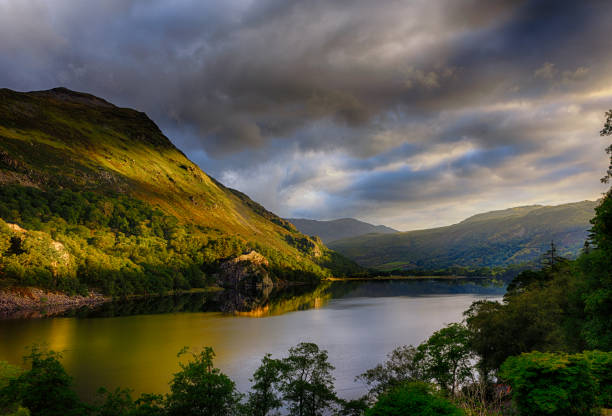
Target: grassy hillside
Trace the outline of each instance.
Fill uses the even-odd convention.
[[[555,242],[560,256],[574,258],[582,248],[590,227],[589,221],[593,216],[597,203],[592,200],[556,206],[526,206],[476,215],[452,226],[386,235],[370,235],[335,241],[329,246],[364,266],[387,270],[394,269],[438,269],[456,266],[473,267],[494,267],[536,261],[550,248],[551,240]]]
[[[373,233],[390,234],[397,233],[398,231],[383,225],[377,226],[351,218],[343,218],[341,219],[323,221],[304,219],[286,219],[290,222],[301,232],[307,235],[316,235],[326,244],[332,241]]]
[[[5,284],[36,284],[64,288],[100,287],[106,291],[127,293],[181,287],[201,286],[209,283],[220,261],[254,248],[268,258],[273,278],[287,280],[313,280],[333,274],[343,274],[355,269],[355,265],[328,249],[318,240],[303,236],[288,222],[278,217],[239,192],[225,187],[205,174],[171,143],[144,113],[116,106],[96,97],[59,88],[47,91],[20,93],[5,89],[0,90],[0,277]]]

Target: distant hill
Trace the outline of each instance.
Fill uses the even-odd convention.
[[[263,255],[272,279],[305,281],[339,274],[360,268],[327,248],[320,241],[301,234],[293,225],[272,213],[240,192],[227,188],[209,176],[177,149],[146,114],[132,109],[118,107],[98,97],[61,88],[23,93],[0,88],[0,286],[9,284],[49,287],[81,292],[92,287],[114,294],[162,292],[166,290],[205,286],[219,280],[220,263],[254,249]]]
[[[374,225],[351,218],[345,218],[327,221],[323,221],[304,219],[286,219],[290,222],[301,232],[307,235],[311,236],[315,235],[320,237],[323,242],[327,244],[332,241],[373,233],[384,234],[389,234],[398,233],[398,231],[383,225]]]
[[[576,257],[583,245],[587,235],[597,202],[593,201],[584,201],[554,206],[533,205],[489,212],[473,216],[455,225],[430,229],[382,235],[368,235],[339,240],[329,243],[330,247],[360,264],[364,266],[387,270],[396,269],[437,269],[455,266],[474,267],[492,267],[537,261],[549,249],[551,241],[555,242],[559,255],[570,258]]]

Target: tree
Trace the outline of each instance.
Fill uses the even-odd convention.
[[[101,387],[97,393],[102,396],[103,402],[96,408],[95,416],[166,416],[167,414],[165,410],[163,396],[152,394],[143,394],[140,398],[135,401],[131,400],[131,390],[118,388],[113,391],[109,391]]]
[[[368,403],[365,397],[362,398],[350,400],[349,401],[341,399],[338,400],[338,404],[340,405],[340,409],[334,414],[337,416],[364,416],[365,411],[369,409]]]
[[[474,378],[471,361],[474,357],[470,344],[470,332],[463,324],[453,323],[436,332],[425,342],[418,346],[414,359],[422,366],[424,378],[435,382],[444,390],[448,392],[453,396],[459,387],[469,380],[472,381]]]
[[[508,300],[512,297],[525,292],[529,287],[537,285],[541,287],[555,276],[548,268],[543,270],[526,270],[518,274],[509,284],[505,295],[504,296],[504,300]]]
[[[247,407],[253,416],[265,416],[277,408],[281,407],[282,403],[278,393],[278,386],[280,382],[280,377],[284,369],[284,365],[280,360],[272,359],[270,354],[266,354],[262,360],[261,364],[255,372],[251,381],[254,382],[252,390],[249,394]]]
[[[608,136],[612,135],[612,109],[607,111],[605,115],[606,119],[604,123],[604,126],[600,133],[601,136]],[[608,183],[612,175],[612,144],[606,148],[606,153],[610,155],[610,164],[606,173],[601,180],[604,183]]]
[[[10,380],[8,384],[0,390],[0,408],[16,403],[28,409],[34,416],[81,416],[89,414],[91,409],[81,401],[72,389],[72,378],[67,374],[60,361],[62,354],[52,351],[46,351],[34,346],[24,360],[30,366],[29,370],[22,373],[17,377]]]
[[[387,355],[388,359],[384,362],[356,377],[356,381],[360,380],[365,382],[370,388],[367,398],[372,404],[378,396],[400,385],[410,381],[423,380],[422,367],[415,357],[417,353],[417,349],[411,345],[396,348],[391,353]]]
[[[581,280],[585,283],[582,295],[584,302],[585,321],[583,331],[583,335],[590,347],[605,350],[612,350],[612,188],[610,188],[596,209],[595,217],[591,221],[590,239],[595,244],[595,249],[580,258],[578,262],[581,274]],[[604,127],[601,131],[602,136],[612,136],[612,109],[606,113],[606,121]],[[610,156],[610,164],[602,182],[608,183],[612,177],[612,144],[605,150]]]
[[[20,406],[15,410],[10,413],[3,413],[3,416],[31,416],[31,414],[29,410]]]
[[[558,272],[556,277],[547,284],[541,285],[530,285],[528,289],[521,293],[507,298],[503,303],[488,301],[478,301],[473,303],[468,310],[464,312],[467,327],[470,333],[470,346],[479,358],[478,367],[481,376],[484,380],[509,357],[534,350],[546,351],[567,349],[569,343],[577,341],[570,339],[564,326],[569,312],[573,307],[568,296],[574,290],[573,275]]]
[[[141,395],[141,397],[135,401],[136,407],[130,411],[129,416],[168,416],[164,406],[164,400],[163,396],[155,394],[148,394],[146,393]]]
[[[11,365],[5,361],[0,361],[0,389],[8,385],[10,381],[16,378],[23,372],[21,368],[16,366]]]
[[[564,258],[557,255],[557,249],[554,241],[551,241],[549,250],[547,250],[542,257],[541,262],[544,267],[551,270],[556,270],[560,264],[567,262],[567,259]]]
[[[21,407],[19,404],[8,397],[4,397],[3,389],[11,382],[9,381],[16,379],[23,371],[20,367],[14,366],[5,361],[0,361],[0,414],[6,414],[10,416],[14,415],[17,416],[29,416],[29,411]]]
[[[206,347],[200,352],[191,354],[193,360],[180,364],[181,370],[174,375],[170,387],[171,392],[167,396],[167,411],[169,416],[229,416],[238,413],[240,396],[236,390],[234,382],[213,365],[214,352],[212,348]],[[178,355],[179,357],[188,351],[184,348]]]
[[[501,379],[509,383],[512,388],[514,402],[520,414],[527,416],[542,416],[546,415],[565,416],[584,416],[596,414],[596,381],[591,372],[589,361],[581,354],[569,355],[565,354],[545,353],[535,351],[508,358],[501,367],[500,374]]]
[[[289,356],[282,360],[282,381],[280,387],[284,400],[288,402],[291,415],[302,416],[320,416],[338,400],[333,385],[334,379],[331,373],[335,368],[328,362],[328,351],[322,350],[314,343],[301,343],[289,349]]]
[[[381,396],[373,407],[364,414],[367,416],[387,416],[408,415],[431,416],[463,416],[463,411],[457,407],[428,384],[420,382],[413,382],[401,385]]]
[[[130,390],[118,388],[113,391],[109,391],[104,388],[100,388],[98,391],[98,395],[102,396],[104,400],[102,404],[98,407],[96,416],[124,416],[135,409],[136,405],[132,399]]]

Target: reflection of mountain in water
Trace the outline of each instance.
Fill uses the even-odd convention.
[[[462,293],[500,295],[504,294],[506,287],[488,279],[466,279],[444,280],[420,279],[414,280],[346,281],[323,282],[317,286],[293,286],[281,289],[265,290],[252,289],[244,291],[225,290],[217,292],[191,293],[172,296],[152,297],[113,301],[94,308],[83,308],[64,313],[63,316],[90,317],[103,317],[186,312],[219,312],[241,316],[260,317],[278,315],[290,312],[323,307],[331,299],[361,297],[419,296]]]

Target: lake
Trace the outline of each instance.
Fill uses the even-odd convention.
[[[93,310],[84,309],[49,318],[0,320],[0,359],[19,364],[27,346],[37,343],[44,344],[57,351],[63,351],[65,367],[75,380],[79,394],[86,399],[93,398],[98,387],[130,387],[137,392],[165,393],[173,373],[178,370],[177,352],[186,345],[196,350],[206,346],[213,347],[217,355],[215,364],[235,381],[242,392],[248,391],[250,377],[266,352],[277,358],[285,356],[288,349],[301,341],[314,342],[329,352],[330,361],[335,367],[336,386],[340,397],[355,398],[366,392],[365,385],[354,382],[354,377],[383,361],[387,353],[399,346],[407,344],[417,345],[446,324],[462,320],[462,312],[474,301],[484,299],[500,299],[505,291],[504,287],[484,279],[414,280],[350,281],[327,282],[317,287],[295,287],[288,290],[268,293],[248,294],[226,292],[193,294],[110,303]]]

